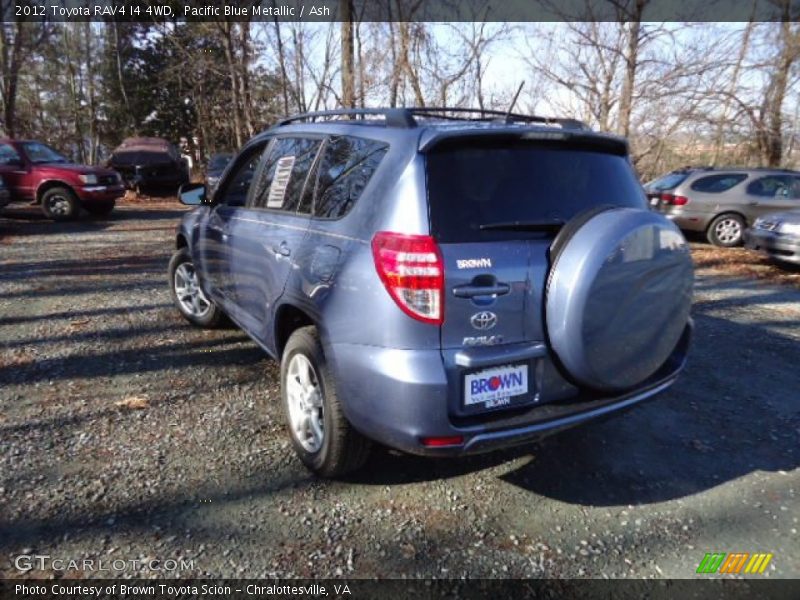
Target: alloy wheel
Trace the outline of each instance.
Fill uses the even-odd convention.
[[[200,287],[196,272],[192,264],[185,261],[177,267],[175,271],[173,284],[177,299],[185,313],[196,318],[201,318],[205,316],[211,308],[211,304],[204,294]]]
[[[737,219],[731,218],[725,218],[716,224],[714,229],[717,239],[724,244],[728,245],[737,243],[742,235],[742,228],[741,224]]]
[[[324,441],[324,413],[322,393],[317,374],[308,358],[301,353],[297,353],[291,359],[287,368],[286,391],[290,425],[294,437],[307,452],[314,453],[320,450]]]

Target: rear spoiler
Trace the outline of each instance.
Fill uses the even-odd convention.
[[[493,127],[484,129],[476,128],[445,130],[430,129],[421,136],[418,150],[424,154],[442,146],[463,146],[472,143],[508,141],[506,142],[550,142],[581,146],[623,156],[627,156],[629,152],[629,145],[626,139],[618,136],[576,129],[548,129],[509,127]]]

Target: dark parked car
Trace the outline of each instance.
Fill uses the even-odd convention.
[[[216,187],[225,168],[232,159],[234,154],[228,153],[219,153],[211,156],[208,162],[206,177],[206,185],[209,190]]]
[[[175,145],[161,138],[138,137],[125,139],[113,152],[108,164],[121,173],[127,188],[139,191],[156,189],[174,191],[189,181],[189,170],[187,162],[180,154]]]
[[[114,209],[116,199],[124,195],[124,188],[119,174],[109,169],[75,164],[49,146],[37,141],[0,139],[0,173],[10,192],[12,201],[23,201],[40,205],[44,214],[48,217],[57,220],[65,220],[76,216],[80,208],[96,215],[107,215]]]
[[[10,192],[5,183],[2,177],[0,177],[0,209],[6,206],[10,203],[11,199]]]
[[[281,392],[290,439],[301,460],[315,472],[332,477],[362,465],[372,440],[403,451],[436,456],[474,453],[526,442],[632,406],[669,389],[684,365],[690,340],[693,269],[688,246],[677,226],[648,207],[646,197],[632,169],[626,140],[595,132],[571,119],[549,119],[484,110],[386,109],[315,113],[287,119],[246,144],[209,195],[200,183],[183,188],[181,202],[199,207],[185,216],[176,233],[176,251],[169,265],[170,290],[178,311],[198,326],[213,326],[225,313],[281,364]]]

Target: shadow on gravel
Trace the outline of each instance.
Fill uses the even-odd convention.
[[[176,203],[176,209],[159,207],[135,206],[126,206],[115,209],[110,216],[102,217],[96,217],[84,214],[72,221],[56,222],[46,218],[37,207],[14,207],[5,209],[0,212],[0,237],[9,236],[21,236],[37,234],[56,234],[87,233],[104,230],[118,222],[133,221],[141,221],[178,220],[185,214],[186,210]]]
[[[151,530],[157,526],[167,535],[171,532],[180,533],[190,526],[195,537],[220,540],[227,533],[210,527],[205,530],[201,522],[197,522],[196,510],[210,504],[218,506],[257,496],[269,497],[289,488],[297,489],[318,484],[312,476],[299,476],[295,473],[283,471],[279,474],[272,471],[269,486],[262,483],[238,487],[209,485],[204,488],[193,488],[188,494],[167,494],[131,502],[128,506],[114,510],[102,509],[67,517],[59,516],[40,519],[26,519],[9,523],[0,520],[0,551],[7,551],[16,546],[22,547],[35,545],[39,542],[48,543],[78,534],[82,536],[98,532],[109,535],[124,531]],[[266,478],[258,478],[263,482]],[[269,527],[268,523],[261,526]]]
[[[53,382],[78,378],[108,377],[114,375],[158,372],[168,368],[245,365],[265,360],[264,352],[253,344],[228,348],[220,348],[229,344],[238,344],[250,340],[243,333],[210,340],[193,341],[190,345],[183,341],[145,348],[136,348],[91,354],[74,355],[56,358],[41,358],[0,368],[0,382],[33,384],[39,382]]]
[[[166,258],[161,255],[153,256],[131,255],[118,255],[113,257],[101,257],[93,256],[88,258],[51,260],[4,265],[0,276],[0,280],[27,280],[54,277],[58,278],[107,275],[112,276],[123,276],[127,274],[146,274],[151,273],[162,274],[166,277]]]
[[[714,301],[695,306],[696,332],[689,365],[672,390],[626,413],[547,437],[538,444],[477,457],[436,460],[378,452],[364,471],[348,480],[358,484],[391,485],[455,477],[501,464],[511,458],[532,455],[532,461],[500,477],[534,494],[573,504],[601,506],[655,503],[699,493],[757,471],[791,471],[800,465],[800,416],[795,365],[800,364],[800,345],[796,340],[767,330],[762,322],[752,326],[705,314],[716,308]]]
[[[43,320],[74,320],[86,318],[124,314],[132,312],[140,312],[164,309],[173,305],[170,303],[157,303],[159,304],[137,305],[121,307],[110,307],[81,310],[77,310],[63,311],[51,313],[8,317],[0,317],[0,326],[32,322]]]

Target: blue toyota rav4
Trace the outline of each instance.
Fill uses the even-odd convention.
[[[174,303],[186,319],[199,326],[214,326],[225,314],[281,364],[281,394],[292,444],[306,466],[323,476],[337,476],[361,466],[373,441],[407,452],[428,455],[459,455],[522,443],[641,402],[670,387],[684,366],[691,332],[692,261],[684,237],[670,221],[648,209],[645,194],[632,169],[625,140],[591,131],[578,121],[466,109],[368,109],[312,113],[289,118],[251,140],[229,164],[212,194],[199,184],[183,186],[181,201],[199,207],[185,216],[177,231],[176,250],[168,270]]]

